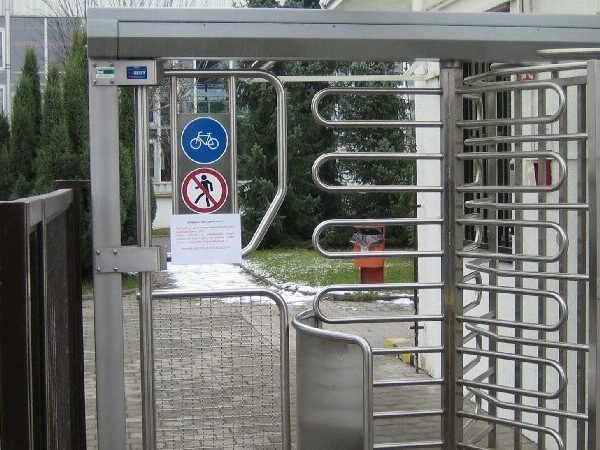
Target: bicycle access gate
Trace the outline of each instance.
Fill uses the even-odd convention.
[[[151,292],[150,273],[161,269],[160,252],[151,246],[150,233],[147,145],[147,85],[157,84],[163,57],[230,60],[327,59],[404,61],[414,58],[440,59],[439,84],[408,88],[339,88],[322,90],[313,100],[313,116],[323,126],[346,128],[409,127],[426,146],[415,153],[338,153],[322,156],[313,166],[313,179],[322,189],[333,192],[417,192],[422,207],[417,218],[338,219],[324,222],[315,229],[314,246],[327,258],[351,258],[353,253],[329,251],[320,245],[320,235],[326,228],[374,223],[392,226],[416,226],[422,242],[417,250],[389,250],[369,253],[370,257],[417,257],[427,270],[416,284],[330,286],[316,296],[313,307],[292,319],[296,330],[297,446],[302,449],[435,448],[455,449],[518,448],[596,449],[600,440],[598,334],[598,171],[600,163],[599,51],[600,21],[593,17],[512,16],[497,14],[356,13],[290,10],[169,10],[89,9],[88,40],[90,63],[90,120],[95,268],[95,317],[98,441],[100,450],[126,448],[121,272],[140,271],[140,312],[143,439],[145,448],[290,448],[287,321],[285,302],[269,291]],[[119,228],[117,85],[136,85],[137,160],[139,247],[121,247]],[[327,160],[416,160],[418,173],[429,175],[414,186],[331,186],[320,180],[319,169]],[[323,118],[318,107],[324,95],[411,95],[417,100],[417,119],[368,121]],[[322,305],[330,291],[418,290],[421,308],[415,315],[333,315]],[[166,77],[225,77],[234,88],[237,79],[263,77],[275,85],[278,101],[279,188],[275,200],[245,253],[257,247],[285,194],[285,93],[279,79],[262,71],[167,71]],[[194,373],[209,369],[217,380],[230,376],[232,335],[250,336],[257,327],[269,328],[272,341],[243,349],[251,359],[241,379],[207,387],[194,384]],[[353,327],[393,327],[406,322],[423,324],[419,346],[388,349],[351,332]],[[377,378],[378,362],[401,353],[422,354],[433,376]],[[436,406],[407,408],[402,404],[377,404],[403,390],[415,397],[437,396]],[[216,388],[223,397],[240,398],[237,416],[224,413],[209,395]],[[439,117],[421,117],[419,98],[439,98]],[[246,412],[242,384],[254,381],[250,407],[271,408],[272,414]],[[479,59],[503,62],[465,76],[463,66]],[[125,77],[127,66],[144,68],[145,77]],[[378,435],[379,428],[405,430],[387,440]],[[200,346],[201,362],[190,361],[190,347]],[[261,296],[249,308],[242,306],[242,297]],[[214,436],[217,428],[233,433],[229,436]],[[272,313],[259,308],[266,304],[275,305]],[[258,316],[243,324],[249,310]],[[270,443],[259,442],[257,436],[271,436]],[[409,429],[421,429],[415,439]]]

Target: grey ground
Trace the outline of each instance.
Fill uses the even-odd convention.
[[[263,299],[255,298],[250,301],[181,298],[154,302],[155,334],[155,370],[157,409],[158,449],[199,449],[204,448],[279,449],[280,399],[277,390],[279,371],[278,313]],[[139,381],[139,345],[138,306],[134,293],[124,296],[125,369],[127,410],[127,449],[141,449],[141,403]],[[407,410],[440,408],[440,388],[436,386],[374,389],[374,411]],[[375,431],[375,442],[409,442],[440,439],[440,418],[377,419]],[[87,432],[89,449],[96,449],[94,347],[93,331],[93,299],[83,301]],[[412,307],[388,303],[336,301],[325,305],[330,315],[365,314],[412,314]],[[382,347],[387,337],[412,339],[413,333],[408,324],[369,325],[337,327],[342,331],[351,331],[366,338],[373,347]],[[394,357],[375,357],[374,379],[421,378],[428,377]],[[290,350],[292,405],[292,438],[295,443],[295,334],[291,328]],[[512,449],[512,430],[499,428],[499,448]],[[290,317],[308,305],[290,305]],[[158,279],[159,286],[169,286],[169,278]],[[523,448],[536,448],[526,444]],[[472,434],[481,429],[472,429]]]

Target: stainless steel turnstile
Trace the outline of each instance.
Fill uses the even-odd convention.
[[[185,350],[169,347],[199,330],[193,320],[177,331],[153,304],[149,273],[160,269],[159,252],[150,246],[146,87],[158,81],[105,77],[131,60],[159,70],[161,57],[232,60],[404,60],[429,57],[440,61],[439,85],[391,88],[336,87],[316,94],[312,112],[322,127],[403,128],[439,131],[429,142],[439,151],[353,153],[343,152],[321,156],[314,164],[313,179],[322,190],[343,193],[413,193],[437,204],[414,217],[327,220],[315,229],[314,246],[326,258],[353,258],[354,253],[329,251],[319,243],[326,228],[361,225],[414,226],[428,237],[417,248],[371,252],[367,257],[418,258],[422,279],[408,284],[329,286],[317,295],[313,306],[293,320],[297,335],[297,443],[300,448],[396,449],[405,448],[490,449],[510,448],[593,449],[599,446],[600,424],[596,401],[600,396],[598,349],[598,199],[600,50],[600,22],[597,17],[472,14],[461,15],[275,10],[250,11],[90,9],[87,20],[90,64],[90,137],[95,263],[95,312],[98,442],[100,450],[126,448],[121,272],[141,272],[140,302],[143,432],[145,449],[156,448],[157,425],[179,426],[174,413],[187,409],[186,403],[161,403],[164,414],[156,416],[156,400],[169,388],[163,371],[172,353],[184,360]],[[140,247],[120,247],[117,85],[136,85]],[[438,97],[439,118],[371,121],[324,118],[318,106],[325,95],[402,95],[417,102]],[[428,168],[414,186],[328,185],[319,178],[320,166],[331,160],[406,160]],[[323,306],[332,291],[416,291],[421,309],[414,314],[369,315],[358,309],[348,316],[334,316]],[[262,406],[283,407],[277,446],[291,446],[286,393],[287,320],[272,337],[282,337],[279,345],[269,344],[267,352],[280,358],[265,365],[280,374],[278,386],[255,397]],[[419,345],[388,349],[361,336],[369,327],[398,326],[404,323],[420,324]],[[218,298],[245,295],[237,292],[215,293],[154,293],[161,302],[190,315],[192,300],[207,314],[220,308]],[[416,354],[431,376],[377,378],[377,362],[404,353]],[[403,389],[416,397],[437,396],[431,407],[393,405],[378,410],[377,399],[393,395]],[[262,76],[275,85],[284,109],[284,88],[276,77],[264,72],[233,70],[205,74],[233,78]],[[274,294],[259,292],[279,310],[257,314],[271,326],[286,317],[285,306]],[[407,433],[382,441],[377,427],[395,428],[394,423],[408,424],[422,439]],[[200,437],[199,415],[190,411],[183,426]],[[279,144],[285,145],[285,120],[279,115]],[[181,384],[182,389],[196,389],[192,372]],[[170,77],[196,77],[200,72],[170,72]],[[470,63],[479,60],[512,62],[483,66]],[[255,447],[257,441],[234,442],[232,447]],[[275,203],[286,194],[283,184]],[[169,445],[180,445],[166,434]],[[280,181],[286,170],[280,161]]]

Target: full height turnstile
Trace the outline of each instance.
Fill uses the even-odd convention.
[[[356,13],[325,11],[262,10],[90,9],[88,16],[90,71],[90,128],[95,267],[95,314],[98,443],[100,450],[126,447],[121,272],[140,272],[140,310],[143,423],[144,447],[156,448],[156,398],[153,326],[168,334],[169,320],[154,318],[150,274],[161,268],[158,251],[150,247],[146,91],[164,58],[243,60],[405,60],[428,57],[440,60],[439,84],[406,89],[343,88],[321,91],[312,102],[315,119],[325,127],[408,127],[417,131],[436,130],[431,148],[413,154],[377,153],[325,155],[315,162],[312,178],[324,190],[345,192],[414,192],[431,203],[415,218],[338,219],[323,223],[315,229],[314,245],[325,257],[351,258],[354,254],[323,249],[318,238],[326,227],[380,224],[417,227],[431,239],[412,251],[391,250],[371,253],[370,257],[417,257],[420,267],[436,267],[416,283],[374,286],[330,286],[317,295],[313,307],[293,320],[297,335],[297,445],[301,448],[528,448],[593,449],[598,446],[600,423],[596,408],[598,396],[598,210],[597,206],[598,108],[600,21],[594,17],[507,16],[498,14]],[[136,85],[137,115],[139,248],[120,247],[117,86]],[[439,98],[439,118],[420,118],[410,121],[344,121],[322,117],[318,103],[325,95],[366,95],[398,95]],[[413,159],[425,174],[414,186],[329,186],[320,180],[319,167],[329,159]],[[332,317],[322,310],[323,299],[334,290],[417,290],[422,308],[416,315]],[[287,313],[281,300],[266,292],[181,292],[179,302],[196,297],[211,297],[209,308],[215,308],[214,298],[249,295],[267,296],[280,308],[280,395],[282,439],[274,445],[290,446],[287,370]],[[334,330],[338,325],[375,326],[413,321],[423,326],[418,347],[383,349],[356,334]],[[418,387],[438,387],[439,407],[374,411],[373,399],[379,389],[409,389],[418,395]],[[401,353],[419,354],[433,376],[414,379],[376,379],[374,369],[377,359]],[[438,420],[439,436],[422,440],[377,441],[377,424],[390,420]],[[118,78],[118,72],[129,64],[149,68],[145,80]],[[256,73],[218,71],[207,76],[254,77]],[[509,62],[473,69],[472,61]],[[172,302],[178,292],[154,294],[159,299]],[[285,145],[285,121],[280,119],[280,144]],[[173,73],[167,76],[200,76],[199,72]],[[247,448],[257,445],[249,441],[234,446]],[[276,76],[263,75],[279,86]],[[181,329],[175,341],[187,336]],[[276,205],[286,192],[282,187]]]

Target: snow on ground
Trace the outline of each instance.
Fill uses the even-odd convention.
[[[206,265],[174,265],[169,263],[166,274],[169,282],[169,288],[187,290],[220,290],[262,287],[268,287],[261,283],[237,265],[220,264]],[[275,286],[275,290],[281,295],[288,304],[306,304],[313,300],[315,289],[308,286]]]

